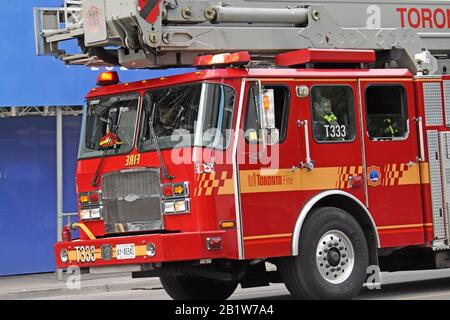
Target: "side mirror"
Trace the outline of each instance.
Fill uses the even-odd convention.
[[[108,133],[102,137],[99,143],[100,147],[100,149],[105,150],[109,149],[113,149],[120,145],[124,144],[123,143],[118,136],[113,132],[109,132],[111,133]]]
[[[262,89],[260,94],[259,103],[261,119],[261,129],[275,129],[275,117],[274,94],[274,89]]]
[[[258,100],[258,109],[260,126],[264,147],[266,143],[267,144],[272,145],[278,142],[279,138],[279,133],[275,126],[275,108],[274,93],[274,89],[265,89],[260,87]]]

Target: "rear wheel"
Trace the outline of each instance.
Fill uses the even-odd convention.
[[[238,284],[237,282],[227,282],[197,277],[181,276],[164,276],[160,278],[163,287],[169,296],[176,300],[225,300],[233,294]]]
[[[310,299],[348,299],[357,295],[362,287],[366,277],[368,262],[368,248],[365,236],[357,221],[348,213],[338,208],[326,207],[313,210],[303,225],[299,241],[299,256],[285,258],[280,261],[279,267],[282,278],[287,288],[294,297]]]

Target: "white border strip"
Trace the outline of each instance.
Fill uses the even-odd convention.
[[[245,84],[247,80],[243,78],[241,83],[238,112],[237,116],[233,146],[232,154],[233,170],[234,195],[235,201],[236,218],[237,232],[237,237],[238,251],[239,259],[244,259],[244,249],[242,229],[242,220],[241,203],[240,190],[239,169],[239,165],[237,157],[237,153],[239,138],[240,127],[242,111],[244,99],[245,88]]]

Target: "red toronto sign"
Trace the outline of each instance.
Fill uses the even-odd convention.
[[[450,28],[450,9],[436,8],[433,9],[429,8],[408,8],[403,7],[395,9],[400,15],[401,27],[404,28],[408,28],[408,27],[416,29],[420,28],[443,29]]]

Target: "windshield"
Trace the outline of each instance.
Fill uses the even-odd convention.
[[[155,150],[155,145],[152,140],[152,134],[150,128],[151,121],[150,117],[153,116],[153,125],[160,149],[164,149],[178,147],[201,146],[224,149],[228,146],[232,121],[235,98],[235,93],[233,89],[225,85],[208,83],[199,83],[187,85],[170,87],[146,92],[148,99],[144,99],[143,108],[143,114],[138,149],[142,151]]]
[[[100,146],[100,140],[107,134],[111,132],[115,132],[121,142],[117,147],[108,151],[108,155],[128,153],[132,150],[136,118],[139,102],[139,96],[136,94],[125,94],[88,100],[85,109],[78,158],[98,157],[102,156],[104,152]]]

